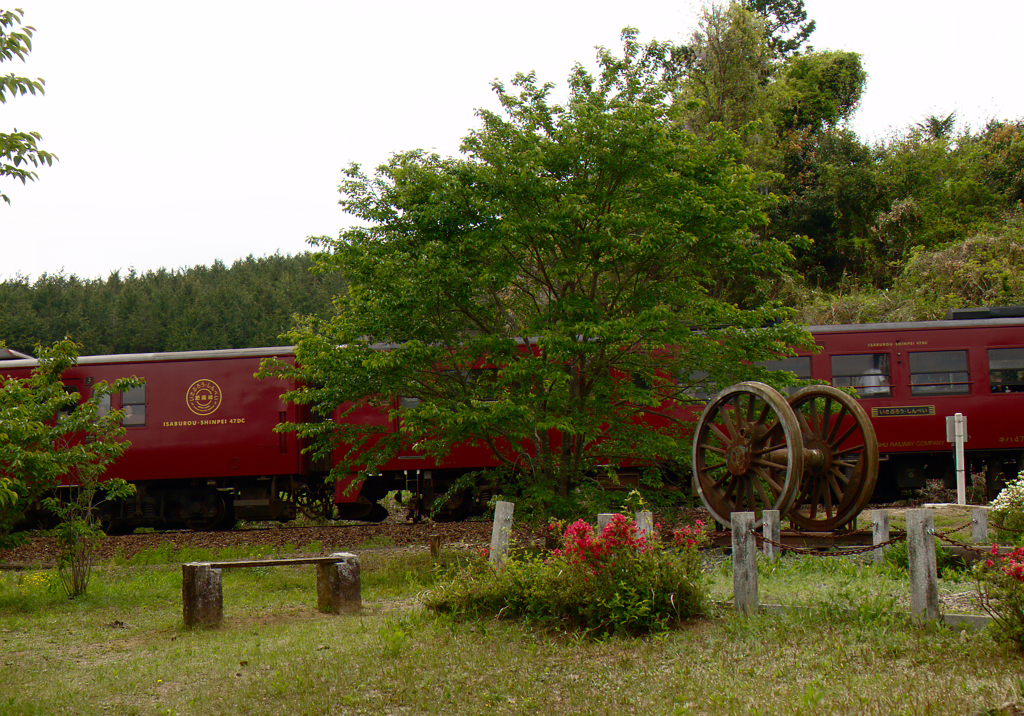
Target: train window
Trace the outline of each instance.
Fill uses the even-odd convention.
[[[712,392],[713,388],[708,382],[709,373],[704,371],[696,370],[691,373],[687,379],[681,379],[677,381],[679,387],[682,394],[695,402],[705,402],[709,401],[713,394]]]
[[[811,378],[811,362],[809,356],[793,356],[781,360],[763,361],[755,364],[766,368],[771,371],[787,371],[795,374],[798,379],[806,380]],[[793,387],[787,387],[784,392],[791,395],[799,388]]]
[[[97,419],[104,417],[111,410],[111,397],[108,393],[100,397],[97,403],[96,416]]]
[[[121,424],[127,427],[138,427],[145,426],[146,422],[146,387],[143,385],[128,390],[122,393],[122,408],[125,414]]]
[[[70,402],[60,409],[57,414],[61,417],[66,417],[76,410],[80,402],[80,390],[75,386],[64,385],[63,388],[66,394],[75,396],[74,402]]]
[[[414,397],[403,396],[399,396],[398,400],[399,402],[399,407],[403,409],[410,409],[414,408],[419,405],[421,401],[420,398]]]
[[[873,354],[839,355],[831,357],[832,385],[836,387],[853,387],[859,397],[873,398],[890,396],[891,379],[888,353],[874,353]]]
[[[992,393],[1007,393],[1024,392],[1024,348],[1003,348],[999,349],[988,349],[990,389]]]
[[[967,350],[962,350],[950,351],[914,352],[909,353],[909,361],[911,376],[911,395],[954,395],[970,393],[970,379],[968,369]]]

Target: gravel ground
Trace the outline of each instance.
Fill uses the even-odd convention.
[[[216,549],[245,545],[267,547],[276,552],[285,552],[287,547],[303,549],[312,543],[321,545],[316,551],[329,552],[351,550],[370,541],[380,541],[376,546],[427,546],[431,535],[441,535],[442,544],[475,547],[489,545],[492,522],[428,523],[415,524],[386,522],[381,524],[359,524],[319,527],[275,527],[214,532],[178,531],[105,537],[99,545],[97,560],[101,562],[119,555],[128,558],[144,551],[161,547],[181,548],[188,547]],[[0,568],[33,565],[53,565],[57,558],[56,540],[51,537],[32,537],[24,546],[0,551]]]

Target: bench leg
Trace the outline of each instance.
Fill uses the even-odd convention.
[[[335,614],[355,614],[361,611],[361,594],[360,565],[358,557],[351,553],[337,553],[330,555],[341,559],[338,563],[317,565],[317,581],[318,607],[321,612]]]
[[[221,570],[212,567],[207,563],[188,563],[182,565],[183,579],[182,595],[183,599],[183,620],[186,628],[215,628],[221,625],[223,618],[223,600]]]

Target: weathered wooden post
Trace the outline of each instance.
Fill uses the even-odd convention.
[[[492,526],[492,535],[489,554],[489,562],[495,566],[500,566],[508,554],[514,509],[514,502],[498,501],[495,507],[495,514]]]
[[[781,556],[781,552],[775,545],[779,543],[781,538],[780,517],[780,510],[763,510],[762,515],[763,520],[762,527],[762,534],[764,538],[762,549],[763,553],[769,561],[774,561]]]
[[[972,510],[972,542],[977,543],[987,543],[989,538],[987,521],[988,509],[984,507],[977,507]]]
[[[212,568],[210,563],[194,563],[182,564],[183,583],[182,587],[183,609],[183,620],[186,628],[215,628],[221,625],[223,618],[223,606],[222,573],[220,569]]]
[[[649,539],[654,539],[654,532],[653,513],[649,511],[637,511],[635,514],[636,529],[639,534]]]
[[[872,511],[872,533],[873,543],[876,547],[873,551],[873,560],[876,565],[881,564],[884,560],[884,553],[885,547],[881,548],[876,546],[886,542],[890,539],[889,512],[885,510],[879,510],[877,509]]]
[[[317,564],[317,591],[319,612],[333,614],[352,614],[359,613],[361,609],[361,587],[360,564],[358,557],[351,553],[334,553],[329,556],[340,561],[333,563]]]
[[[938,602],[938,590],[933,515],[928,509],[907,510],[906,516],[912,615],[924,620],[933,621],[940,618]]]
[[[755,537],[753,531],[755,516],[754,512],[733,512],[730,517],[731,523],[732,557],[734,592],[734,601],[737,611],[746,615],[755,614],[758,608],[758,594]]]
[[[615,513],[599,513],[597,516],[597,532],[600,533],[610,522]]]
[[[428,536],[428,540],[431,557],[433,560],[437,560],[441,554],[441,534],[432,534]]]

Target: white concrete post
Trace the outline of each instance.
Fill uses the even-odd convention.
[[[762,513],[762,534],[765,539],[762,546],[762,551],[769,561],[774,561],[781,556],[781,550],[767,540],[779,543],[781,538],[780,517],[780,512],[777,510],[764,510]]]
[[[987,543],[989,538],[988,533],[987,517],[988,511],[986,507],[979,507],[972,510],[972,541],[975,543]]]
[[[649,540],[654,540],[654,532],[653,513],[649,511],[637,511],[635,514],[636,529],[638,534],[644,536]]]
[[[939,619],[937,572],[936,562],[934,528],[932,513],[927,509],[913,509],[907,511],[906,515],[912,615],[924,620],[931,621]]]
[[[509,551],[510,538],[513,519],[514,503],[502,501],[497,501],[495,508],[495,514],[492,526],[492,535],[488,561],[495,566],[500,566]]]
[[[966,418],[963,414],[958,412],[953,416],[947,416],[946,420],[947,426],[947,441],[954,444],[957,491],[957,501],[959,505],[966,505],[966,476],[965,465],[964,442],[968,440]]]
[[[872,511],[872,532],[873,544],[877,546],[886,542],[890,539],[889,512],[885,510],[879,510],[877,509]],[[884,552],[886,548],[877,548],[873,550],[873,560],[875,564],[881,564],[884,560]]]
[[[758,593],[755,537],[753,531],[755,516],[754,512],[733,512],[731,517],[732,561],[733,570],[734,600],[736,610],[745,615],[755,614],[758,608]]]
[[[615,513],[599,513],[597,516],[597,532],[600,533],[610,522]]]

